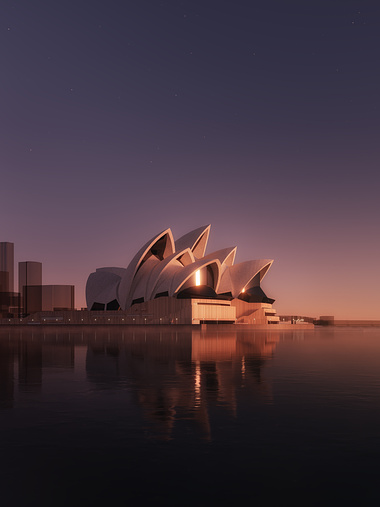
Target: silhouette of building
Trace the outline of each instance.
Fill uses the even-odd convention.
[[[19,301],[17,293],[14,293],[14,244],[10,242],[0,242],[0,317],[7,317],[18,311]]]
[[[42,285],[42,311],[59,311],[74,310],[75,306],[74,293],[74,285]]]
[[[21,313],[27,315],[42,311],[51,311],[74,310],[74,285],[42,285],[42,263],[33,261],[25,261],[19,263],[19,290],[22,297],[22,309]]]
[[[10,242],[0,242],[0,291],[5,292],[14,292],[14,244]]]
[[[26,315],[37,312],[42,310],[42,263],[33,261],[24,261],[18,263],[19,273],[19,291],[21,298],[22,313]]]

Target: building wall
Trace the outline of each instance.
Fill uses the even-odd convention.
[[[236,319],[236,309],[232,306],[230,301],[197,299],[192,299],[192,323],[197,324],[210,321],[223,323],[224,322],[234,323]]]
[[[0,292],[0,318],[2,318],[18,316],[20,303],[19,293],[7,292]]]
[[[276,310],[272,306],[272,304],[266,303],[249,303],[245,301],[238,299],[233,299],[232,304],[236,309],[236,315],[237,323],[246,324],[258,325],[277,324],[279,323],[279,318],[276,314]]]
[[[26,314],[31,314],[42,310],[42,285],[29,285],[23,286],[21,302],[22,311],[19,313]]]
[[[42,263],[34,261],[24,261],[18,263],[19,281],[19,291],[21,298],[22,313],[27,314],[34,313],[42,310]]]
[[[132,317],[132,323],[134,317],[136,323],[163,324],[198,324],[204,322],[235,322],[235,310],[231,305],[230,301],[224,301],[208,299],[179,299],[168,297],[164,297],[134,305],[127,310],[127,315]]]
[[[9,292],[9,272],[5,271],[0,271],[0,293],[5,293]]]
[[[42,285],[42,311],[52,311],[69,310],[73,310],[75,306],[74,295],[74,285]]]
[[[35,286],[42,285],[42,263],[33,261],[24,261],[18,263],[19,281],[19,291],[21,295],[23,291],[23,287],[31,285]]]
[[[8,276],[3,274],[1,277],[2,282],[0,282],[2,285],[1,292],[14,292],[14,244],[9,242],[0,242],[0,272],[4,273],[8,273]]]
[[[9,242],[0,242],[0,317],[6,317],[11,315],[16,300],[14,292],[14,244]]]

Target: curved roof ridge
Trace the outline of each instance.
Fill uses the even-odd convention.
[[[203,257],[206,249],[211,226],[211,224],[203,226],[193,230],[179,238],[175,243],[176,250],[182,250],[185,248],[189,248],[193,252],[195,257],[199,258]]]
[[[119,301],[121,306],[124,310],[128,307],[128,303],[130,294],[129,294],[132,284],[133,279],[136,273],[144,259],[144,258],[151,248],[163,237],[167,234],[169,241],[169,248],[170,254],[169,255],[175,251],[174,241],[171,229],[168,228],[152,238],[152,239],[143,245],[130,262],[122,279],[119,286],[118,293]]]
[[[270,259],[257,259],[259,260],[245,261],[232,266],[226,269],[222,276],[220,287],[220,292],[228,292],[227,287],[230,286],[231,292],[233,297],[236,298],[241,292],[258,273],[260,273],[260,281],[262,280],[274,261]]]
[[[106,303],[114,299],[117,299],[117,288],[121,278],[116,274],[112,272],[103,270],[96,270],[96,272],[91,273],[88,278],[86,285],[86,302],[88,308],[90,311],[94,302],[102,303]]]
[[[227,247],[211,253],[203,257],[203,259],[213,258],[217,258],[220,260],[221,264],[225,264],[228,266],[232,266],[234,262],[236,254],[237,248],[236,246],[232,247]]]
[[[211,258],[213,259],[200,259],[196,261],[192,264],[184,267],[179,274],[178,273],[173,277],[169,294],[171,296],[178,292],[181,287],[191,276],[195,275],[195,272],[211,264],[216,264],[218,268],[217,278],[214,285],[215,285],[214,289],[216,293],[217,292],[220,280],[221,266],[219,259]]]
[[[114,267],[103,267],[101,268],[96,268],[96,272],[105,272],[112,273],[120,277],[120,278],[125,274],[126,270],[126,268]]]
[[[189,248],[185,248],[185,249],[177,251],[159,263],[152,271],[147,282],[146,295],[146,299],[152,297],[157,286],[162,280],[164,273],[170,264],[177,260],[184,255],[188,254],[193,262],[195,262],[194,256]]]

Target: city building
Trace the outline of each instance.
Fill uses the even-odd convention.
[[[120,309],[136,315],[145,314],[150,323],[174,323],[193,324],[218,322],[219,323],[278,324],[279,320],[272,306],[274,300],[267,297],[261,287],[261,282],[274,261],[267,259],[255,260],[234,264],[237,247],[227,248],[205,255],[210,229],[210,225],[192,231],[175,241],[170,229],[165,230],[146,243],[138,252],[126,268],[114,267],[99,268],[89,275],[86,286],[87,308],[92,311],[110,311]]]
[[[18,312],[19,300],[18,294],[14,292],[14,244],[10,242],[0,242],[0,317],[8,317]]]
[[[74,310],[74,285],[42,285],[42,263],[33,261],[25,261],[19,263],[19,289],[21,296],[20,314],[24,315],[28,315],[43,311],[67,311]]]
[[[74,293],[74,285],[42,285],[42,311],[65,311],[74,310],[75,306]]]
[[[0,319],[10,319],[16,317],[20,318],[42,312],[63,311],[74,311],[75,307],[74,285],[42,285],[42,263],[34,261],[24,261],[18,263],[18,284],[19,292],[14,292],[14,244],[9,242],[0,242]]]
[[[13,294],[14,288],[14,244],[10,242],[0,242],[0,292],[12,292]]]
[[[37,312],[42,310],[42,263],[33,261],[24,261],[18,263],[19,283],[19,291],[21,299],[21,304],[20,313],[27,315],[31,313]]]

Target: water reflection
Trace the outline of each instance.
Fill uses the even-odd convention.
[[[0,450],[3,465],[0,482],[4,505],[88,505],[120,505],[120,498],[133,504],[178,505],[213,505],[221,501],[233,504],[254,497],[259,505],[277,505],[279,493],[287,505],[328,505],[353,504],[377,505],[379,498],[376,475],[380,452],[380,334],[378,329],[322,329],[313,331],[227,332],[187,330],[175,326],[153,330],[120,328],[60,328],[20,328],[0,333]]]
[[[0,340],[0,408],[11,408],[13,405],[14,377],[14,354],[12,349],[7,342],[4,343]]]
[[[234,416],[238,405],[238,392],[243,389],[249,396],[260,397],[269,403],[272,396],[270,386],[263,378],[262,371],[264,366],[273,356],[281,334],[274,332],[252,332],[248,333],[169,329],[148,331],[141,328],[135,330],[87,328],[67,331],[25,329],[9,331],[0,341],[0,408],[12,408],[20,393],[28,394],[40,392],[44,383],[52,386],[56,380],[54,373],[58,369],[69,372],[79,365],[86,372],[83,381],[90,383],[92,391],[115,390],[126,390],[131,394],[134,405],[142,410],[143,419],[153,424],[158,435],[169,439],[177,422],[185,420],[195,425],[206,438],[211,437],[210,408],[221,407]],[[81,365],[79,359],[85,354],[85,361]]]
[[[198,331],[170,332],[152,332],[147,334],[142,331],[129,335],[123,335],[121,340],[114,337],[97,336],[96,343],[92,342],[88,345],[86,364],[87,378],[100,389],[123,385],[123,380],[133,383],[134,402],[142,407],[145,419],[155,422],[162,436],[169,437],[176,422],[182,420],[193,420],[206,436],[210,436],[209,406],[222,406],[235,414],[237,405],[236,391],[243,386],[250,390],[270,397],[270,388],[262,381],[261,370],[266,361],[271,357],[279,338],[278,333],[254,333],[250,335],[233,333],[202,333]]]
[[[61,336],[55,332],[49,333],[38,333],[22,330],[3,333],[0,338],[0,408],[13,408],[15,395],[22,392],[27,393],[40,392],[44,381],[49,382],[48,370],[54,368],[61,368],[65,370],[74,369],[74,344],[67,342],[67,335]]]

